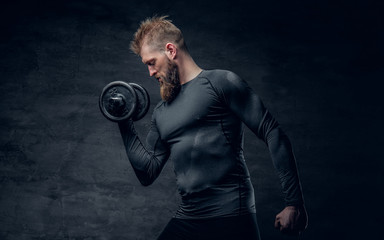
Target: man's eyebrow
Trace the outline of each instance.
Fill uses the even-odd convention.
[[[156,59],[152,58],[151,59],[143,61],[143,63],[147,65],[154,61]]]

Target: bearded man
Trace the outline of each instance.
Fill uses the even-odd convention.
[[[189,53],[180,30],[165,17],[153,17],[142,22],[131,43],[131,49],[141,57],[143,63],[148,66],[149,74],[157,79],[160,84],[160,92],[163,100],[156,106],[153,113],[146,147],[140,142],[131,120],[119,123],[120,130],[129,160],[141,184],[148,186],[157,178],[169,157],[174,161],[174,168],[178,189],[182,200],[178,210],[158,238],[167,240],[178,239],[230,239],[255,240],[260,239],[256,218],[254,191],[243,155],[243,123],[267,144],[273,162],[281,182],[286,207],[276,216],[275,225],[282,233],[297,234],[307,227],[307,217],[294,155],[289,140],[260,99],[247,84],[233,72],[224,70],[203,70],[194,61]]]

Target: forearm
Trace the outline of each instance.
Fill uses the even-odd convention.
[[[291,144],[286,134],[279,127],[275,127],[274,129],[270,131],[268,135],[266,140],[271,156],[274,165],[281,183],[282,189],[284,196],[284,200],[287,206],[300,206],[304,204],[302,193],[301,186],[297,169],[295,157],[293,152]]]

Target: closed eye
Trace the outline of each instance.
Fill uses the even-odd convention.
[[[155,60],[151,60],[146,63],[148,66],[154,66],[156,62]]]

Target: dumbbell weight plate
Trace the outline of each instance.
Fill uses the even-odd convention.
[[[132,120],[135,121],[137,121],[141,119],[145,116],[149,109],[150,103],[150,98],[148,92],[143,87],[138,84],[134,83],[129,83],[130,87],[131,85],[135,91],[137,99],[136,103],[136,107],[134,112],[132,116]]]
[[[121,81],[114,81],[105,86],[99,98],[99,106],[101,111],[106,118],[112,121],[116,122],[125,120],[129,118],[134,114],[137,103],[137,99],[136,92],[132,86],[125,82]]]

